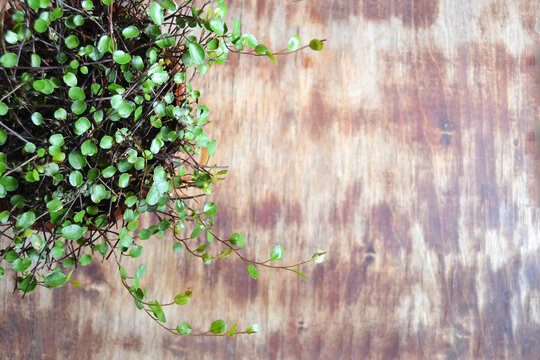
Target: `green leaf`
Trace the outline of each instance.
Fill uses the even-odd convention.
[[[112,148],[113,142],[114,144],[114,139],[110,136],[107,135],[103,137],[100,142],[100,147],[103,149],[108,149]]]
[[[190,325],[185,322],[183,323],[178,325],[176,329],[179,335],[189,335],[192,331],[192,329]]]
[[[207,202],[209,203],[206,203],[203,209],[203,212],[207,215],[212,215],[216,213],[217,211],[217,206],[216,204],[212,202]]]
[[[41,59],[39,55],[35,54],[31,54],[31,66],[34,67],[39,67],[41,64]]]
[[[148,205],[152,206],[157,204],[161,196],[161,193],[156,185],[152,185],[147,195],[146,200],[148,204]]]
[[[77,100],[84,101],[86,98],[84,91],[82,88],[75,86],[74,86],[69,89],[68,94],[69,98],[73,100]]]
[[[11,250],[9,251],[8,251],[4,257],[4,259],[8,262],[12,263],[17,259],[19,258],[17,253],[15,251]]]
[[[19,39],[18,35],[14,32],[10,30],[8,30],[5,34],[5,41],[11,44],[16,44],[19,40]]]
[[[297,50],[300,46],[300,42],[301,42],[300,38],[298,35],[294,35],[289,39],[287,47],[289,51],[293,51]]]
[[[240,32],[240,21],[239,19],[235,19],[233,25],[233,35],[238,36]]]
[[[174,303],[178,305],[183,305],[187,304],[192,294],[191,289],[190,291],[189,289],[184,292],[176,295],[174,299]]]
[[[54,85],[51,80],[46,79],[42,79],[40,80],[36,80],[32,83],[34,90],[41,92],[47,95],[51,94],[54,90]]]
[[[150,302],[148,304],[149,308],[152,310],[153,314],[157,317],[159,321],[164,322],[166,322],[166,317],[161,306],[157,300],[156,301]]]
[[[7,114],[8,110],[9,110],[7,106],[4,102],[0,102],[0,116],[5,116],[3,115]]]
[[[92,261],[93,260],[91,255],[89,254],[84,254],[79,258],[79,262],[82,266],[86,266],[90,264]]]
[[[138,309],[142,310],[145,307],[142,304],[137,298],[133,298],[135,304]]]
[[[36,218],[34,213],[32,212],[25,212],[17,218],[16,227],[24,229],[26,229],[30,227],[34,224]]]
[[[309,277],[308,277],[304,274],[298,270],[291,270],[293,271],[302,277],[308,280],[310,280]]]
[[[139,56],[136,56],[132,57],[132,64],[134,69],[137,70],[142,70],[144,67],[144,63],[141,57]]]
[[[85,140],[81,146],[81,152],[84,156],[89,155],[91,156],[97,153],[98,151],[97,146],[90,140]]]
[[[223,35],[227,32],[227,28],[225,22],[221,19],[215,19],[210,21],[210,26],[213,31],[218,35],[221,36]]]
[[[139,29],[135,26],[132,25],[127,27],[122,30],[122,35],[126,38],[131,38],[135,37],[139,35]]]
[[[90,191],[91,196],[91,200],[95,203],[99,203],[100,202],[107,197],[107,192],[105,186],[101,184],[97,184],[93,185]]]
[[[50,254],[54,259],[58,259],[64,256],[65,252],[64,248],[61,246],[55,246],[51,249]]]
[[[208,142],[207,150],[209,155],[212,156],[216,153],[217,142],[216,140],[212,140]]]
[[[18,63],[18,59],[17,55],[11,52],[8,52],[6,53],[0,57],[0,63],[1,63],[3,67],[8,68],[16,66]]]
[[[42,19],[36,19],[36,21],[34,23],[34,30],[39,33],[43,33],[46,32],[49,25],[50,24],[46,21]]]
[[[76,222],[81,222],[84,218],[84,214],[85,216],[86,212],[85,210],[81,210],[74,215],[73,220]]]
[[[16,190],[18,187],[18,182],[16,178],[11,176],[4,176],[0,177],[0,185],[2,185],[5,189],[6,191],[10,192]]]
[[[85,117],[81,117],[75,122],[74,127],[74,131],[77,135],[81,135],[83,134],[91,128],[91,124],[89,120]]]
[[[132,258],[136,258],[140,256],[142,254],[143,248],[142,246],[136,245],[130,250],[129,254]]]
[[[229,336],[233,336],[235,333],[237,326],[236,322],[227,332],[228,337]]]
[[[104,54],[105,53],[111,50],[111,44],[112,44],[110,36],[104,35],[100,37],[100,38],[97,45],[97,49],[99,52]]]
[[[20,10],[15,11],[12,16],[12,20],[17,23],[22,23],[26,14],[24,10],[18,9]]]
[[[161,0],[160,3],[161,7],[170,11],[171,13],[177,10],[178,7],[174,1],[170,0]],[[185,1],[188,2],[190,1]]]
[[[214,38],[208,42],[206,46],[207,49],[210,50],[216,50],[219,46],[219,40],[216,38]]]
[[[136,107],[132,104],[134,103],[127,102],[123,102],[118,108],[117,110],[119,115],[123,118],[125,118],[129,117],[135,108]]]
[[[248,264],[247,267],[248,272],[250,276],[254,279],[257,279],[259,275],[258,276],[258,271],[254,265],[252,264]]]
[[[283,256],[284,249],[283,248],[281,245],[276,245],[270,253],[270,260],[272,261],[276,261],[280,260]]]
[[[0,145],[2,145],[6,142],[7,138],[7,134],[1,129],[0,130]]]
[[[100,123],[103,119],[103,110],[99,110],[95,112],[93,116],[94,120],[96,123]]]
[[[97,180],[100,175],[100,170],[96,168],[91,168],[93,169],[88,170],[87,175],[88,179],[91,180]],[[88,155],[92,156],[92,155],[96,153],[97,151],[97,147],[95,147],[96,151],[96,152],[88,152]],[[89,141],[88,139],[87,141]]]
[[[227,328],[227,323],[223,320],[217,320],[213,322],[212,323],[210,327],[210,332],[214,334],[221,334],[225,332]]]
[[[190,42],[188,46],[189,52],[192,60],[195,64],[200,65],[204,63],[205,57],[205,52],[203,48],[198,43],[194,42]]]
[[[54,134],[49,137],[49,143],[54,146],[60,146],[64,145],[64,137],[60,134]]]
[[[232,252],[232,249],[228,248],[229,249],[222,250],[219,255],[219,257],[223,258],[225,259],[229,257]]]
[[[116,172],[116,168],[113,167],[113,166],[109,166],[103,170],[102,174],[104,178],[108,178],[113,177]]]
[[[62,208],[62,201],[56,199],[49,201],[46,206],[48,207],[47,208],[50,212],[54,212]]]
[[[45,244],[41,236],[36,233],[32,233],[28,238],[30,241],[33,247],[38,251],[42,249],[44,244]]]
[[[75,241],[79,239],[83,236],[86,231],[86,229],[78,225],[74,224],[70,225],[62,228],[61,232],[62,236],[66,239]]]
[[[167,48],[173,46],[175,43],[175,38],[171,36],[167,36],[167,34],[165,34],[162,38],[156,41],[156,45],[161,48]]]
[[[228,12],[227,7],[225,2],[219,2],[218,7],[220,14],[221,17],[224,18],[225,18]]]
[[[130,62],[131,60],[131,55],[128,54],[121,50],[116,50],[113,54],[113,58],[116,63],[121,64],[126,64]]]
[[[235,233],[231,235],[230,240],[231,244],[235,246],[242,247],[244,246],[245,242],[245,237],[244,233],[238,234],[239,233]]]
[[[4,224],[8,221],[10,216],[10,212],[7,210],[5,210],[0,213],[0,224]]]
[[[164,15],[163,10],[159,4],[155,2],[152,2],[150,6],[150,16],[153,21],[157,26],[161,26],[163,24],[164,20]]]
[[[88,10],[92,10],[94,6],[93,2],[90,0],[83,0],[81,4],[83,8],[84,9],[88,11]]]
[[[25,144],[24,148],[23,148],[25,152],[30,153],[34,153],[36,149],[36,148],[35,144],[29,142]]]
[[[58,120],[63,121],[67,119],[67,111],[61,107],[54,112],[54,117]]]
[[[173,252],[176,253],[180,253],[182,250],[182,243],[180,242],[175,242],[175,244],[173,246]]]
[[[121,175],[118,182],[118,186],[121,188],[124,188],[128,186],[129,184],[130,177],[129,173],[125,173]]]
[[[59,271],[55,271],[45,276],[44,281],[45,286],[50,288],[54,288],[59,286],[63,284],[66,280],[66,276],[63,272]]]
[[[65,40],[66,47],[69,49],[73,49],[77,47],[80,43],[78,38],[74,35],[69,35]]]
[[[209,244],[204,244],[200,246],[195,250],[195,251],[199,253],[205,252],[204,251],[208,245]]]
[[[258,44],[255,48],[255,52],[260,55],[265,55],[268,51],[267,47],[266,46],[262,44]]]
[[[81,169],[87,165],[86,159],[85,158],[81,153],[77,151],[72,151],[68,156],[68,160],[70,164],[73,168],[77,170]]]
[[[29,258],[18,258],[12,263],[12,267],[14,271],[21,272],[26,270],[32,263],[31,259]]]
[[[113,109],[118,109],[124,102],[122,95],[118,94],[111,96],[111,105]]]
[[[322,263],[325,259],[327,254],[326,252],[322,250],[319,250],[315,252],[312,257],[312,261],[317,264]]]
[[[135,276],[140,279],[141,278],[145,275],[146,271],[146,265],[144,264],[140,264],[138,268]]]
[[[72,258],[68,258],[62,262],[62,266],[66,268],[73,266],[76,264],[76,259],[71,257]]]
[[[81,186],[83,183],[83,178],[82,174],[78,171],[74,171],[70,173],[69,178],[69,182],[72,186],[77,187]]]
[[[309,46],[312,50],[317,51],[321,51],[323,48],[323,42],[317,39],[312,39],[309,44]]]
[[[277,60],[273,54],[269,51],[267,51],[266,54],[267,57],[272,60],[275,65],[277,66],[278,64]]]
[[[25,292],[26,293],[33,291],[36,288],[37,284],[37,280],[33,277],[30,275],[29,275],[21,282],[20,287],[21,291]]]
[[[126,273],[125,268],[121,267],[119,269],[121,277],[121,278],[125,280],[127,278],[127,274]]]
[[[253,334],[257,333],[259,331],[259,327],[258,324],[252,324],[246,329],[246,333],[250,335]]]
[[[71,106],[71,110],[75,115],[79,115],[83,114],[86,110],[87,109],[87,105],[84,101],[78,100],[77,100],[73,102]]]

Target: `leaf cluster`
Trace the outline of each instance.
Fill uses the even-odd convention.
[[[174,239],[173,252],[178,253],[185,248],[189,257],[199,257],[206,265],[235,253],[246,265],[248,274],[255,279],[259,276],[256,265],[293,271],[305,277],[297,268],[301,263],[288,266],[274,266],[267,264],[282,259],[283,247],[275,246],[266,262],[258,262],[246,258],[239,253],[245,242],[244,234],[234,234],[223,240],[212,230],[218,206],[210,201],[199,207],[200,202],[228,172],[224,167],[203,165],[196,159],[202,154],[212,156],[216,151],[216,142],[205,132],[211,118],[208,107],[199,103],[200,93],[190,84],[195,75],[204,75],[213,65],[225,63],[230,53],[265,56],[277,63],[275,56],[297,51],[305,47],[321,51],[323,42],[315,39],[302,48],[298,35],[290,39],[286,50],[272,53],[251,34],[241,34],[239,21],[235,20],[231,30],[224,21],[228,9],[223,1],[204,2],[198,5],[189,1],[178,4],[170,0],[153,1],[125,0],[7,0],[1,13],[0,34],[0,235],[10,242],[0,250],[0,255],[17,275],[16,287],[24,293],[31,292],[38,286],[53,288],[70,284],[80,288],[80,283],[70,279],[75,267],[88,265],[96,258],[114,258],[118,264],[122,280],[138,307],[160,323],[167,321],[161,303],[156,300],[147,301],[146,289],[140,287],[139,280],[147,271],[141,263],[130,285],[120,258],[142,256],[144,242],[154,236],[161,238],[170,233]],[[208,334],[224,334],[228,327],[222,319],[212,323]],[[139,217],[144,213],[153,213],[156,224],[143,228]],[[171,304],[184,305],[192,294],[190,290],[178,295]],[[191,327],[183,322],[175,330],[178,334],[191,335]],[[214,240],[223,247],[213,255],[208,247]],[[192,245],[205,234],[205,244]],[[236,334],[234,325],[226,334]],[[5,269],[0,266],[0,279]]]

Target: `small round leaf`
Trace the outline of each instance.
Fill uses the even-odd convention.
[[[74,127],[74,131],[77,135],[81,135],[83,134],[91,128],[91,124],[89,120],[85,117],[81,117],[75,122]]]
[[[294,51],[298,49],[300,44],[300,37],[297,35],[295,35],[291,37],[288,42],[287,47],[289,51]]]
[[[257,279],[259,275],[258,276],[258,271],[254,265],[253,264],[249,264],[248,266],[247,264],[247,269],[249,274],[253,279]]]
[[[77,47],[80,43],[78,38],[74,35],[69,35],[65,40],[66,47],[69,49],[73,49]]]
[[[131,38],[135,37],[139,35],[139,29],[135,26],[132,25],[127,27],[122,30],[122,35],[126,38]]]
[[[116,50],[113,54],[113,58],[116,63],[121,64],[126,64],[130,62],[131,60],[131,55],[128,54],[121,50]]]
[[[309,44],[309,47],[313,50],[317,51],[321,51],[323,48],[323,42],[317,39],[312,39]]]
[[[16,226],[23,229],[26,229],[32,226],[35,221],[35,214],[32,212],[25,212],[17,218]]]
[[[225,332],[227,328],[227,323],[223,320],[217,320],[213,322],[212,323],[210,327],[210,332],[214,334],[221,334]]]
[[[276,245],[270,253],[270,258],[272,261],[276,261],[280,260],[283,256],[284,249],[283,248],[281,245]]]
[[[73,240],[74,241],[79,239],[83,236],[86,231],[86,229],[78,225],[74,224],[62,228],[61,233],[64,238],[69,240]]]

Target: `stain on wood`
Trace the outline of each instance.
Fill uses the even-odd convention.
[[[171,326],[184,321],[204,330],[215,318],[237,323],[240,329],[259,322],[261,333],[250,337],[195,339],[170,337],[138,311],[121,287],[112,264],[94,264],[76,274],[84,289],[65,288],[51,292],[41,290],[23,300],[11,295],[9,278],[2,283],[0,358],[65,358],[173,358],[364,359],[534,359],[540,351],[540,210],[534,200],[535,119],[539,118],[535,86],[534,45],[540,41],[540,7],[535,0],[427,1],[340,0],[269,3],[255,0],[229,1],[229,18],[240,17],[244,32],[252,33],[271,48],[282,49],[291,35],[297,33],[306,41],[314,37],[327,39],[323,53],[303,52],[279,59],[279,68],[259,58],[233,57],[227,66],[213,68],[198,84],[215,124],[211,134],[218,140],[218,154],[209,162],[229,165],[228,181],[218,186],[213,197],[219,208],[215,226],[226,235],[243,230],[247,234],[247,254],[262,260],[277,243],[285,247],[284,263],[307,257],[320,248],[330,251],[327,262],[303,269],[312,281],[261,269],[257,282],[247,276],[244,264],[237,260],[217,261],[209,267],[171,252],[173,239],[149,240],[141,259],[154,274],[143,280],[143,286],[163,300],[191,286],[194,293],[193,301],[166,314]]]

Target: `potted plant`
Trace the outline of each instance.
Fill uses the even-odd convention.
[[[147,271],[143,263],[130,278],[122,265],[123,259],[140,257],[145,241],[155,236],[170,239],[173,253],[184,249],[188,255],[199,258],[206,264],[234,255],[244,262],[249,276],[258,278],[258,267],[271,267],[291,271],[306,277],[297,267],[307,262],[324,260],[325,252],[317,251],[309,260],[291,265],[273,265],[283,256],[283,247],[276,245],[267,261],[260,262],[244,257],[241,252],[245,239],[241,232],[223,238],[213,228],[217,205],[203,200],[228,171],[222,167],[205,165],[197,160],[201,153],[213,156],[217,143],[204,131],[209,121],[209,109],[199,102],[200,93],[191,86],[192,77],[204,75],[212,65],[225,63],[230,53],[265,56],[277,63],[275,56],[301,50],[299,36],[291,37],[286,51],[272,53],[251,34],[241,34],[238,19],[230,31],[224,20],[228,9],[223,1],[205,2],[199,5],[189,1],[178,4],[172,1],[104,0],[8,0],[2,9],[0,33],[0,221],[2,242],[0,258],[16,275],[16,288],[26,294],[38,287],[54,288],[66,285],[80,286],[71,276],[74,270],[100,257],[116,261],[124,285],[138,307],[163,326],[165,320],[164,305],[184,305],[192,294],[188,288],[166,304],[150,299],[145,289],[139,288],[139,280]],[[217,319],[206,332],[193,334],[190,325],[183,323],[168,331],[181,335],[229,335],[257,332],[254,326],[240,332]],[[156,223],[142,228],[139,218],[143,213],[153,213]],[[322,41],[314,39],[307,46],[315,50],[322,50]],[[201,244],[196,240],[204,236],[206,241]],[[5,270],[0,266],[0,279]]]

